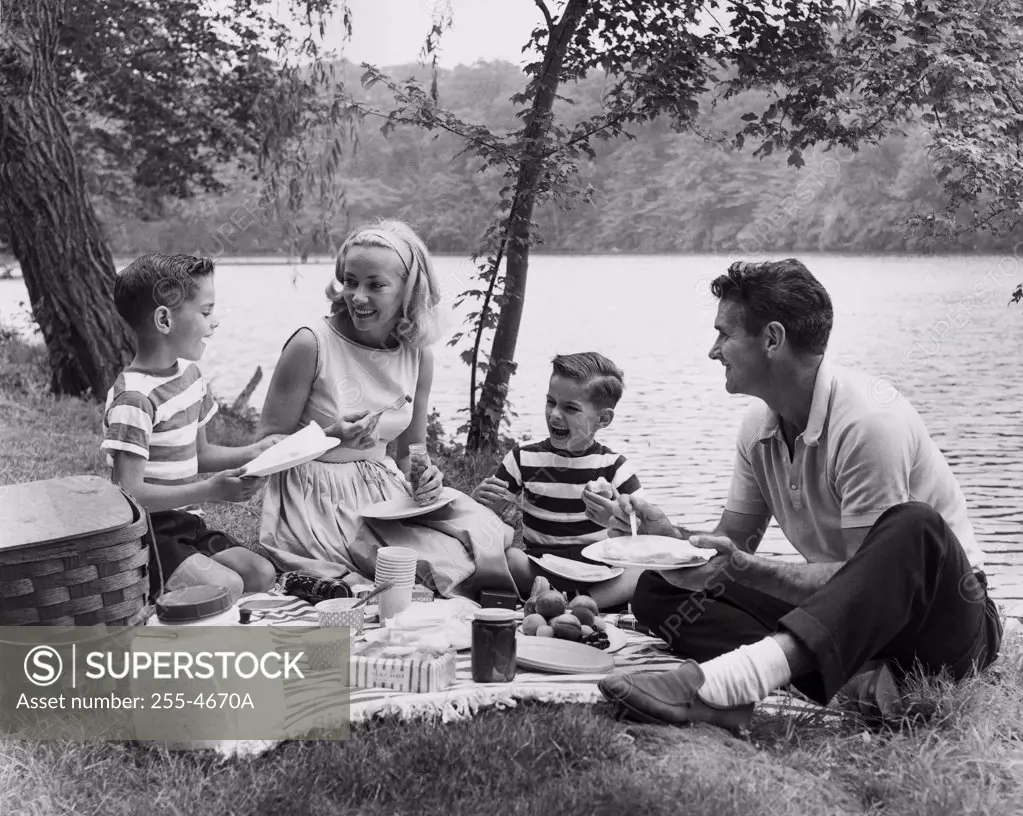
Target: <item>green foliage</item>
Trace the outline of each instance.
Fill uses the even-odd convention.
[[[830,31],[818,29],[808,40],[797,36],[794,48],[779,48],[778,26],[783,23],[788,31],[808,32],[806,5],[787,2],[784,13],[769,16],[741,13],[737,34],[751,46],[750,59],[739,59],[739,72],[726,86],[725,97],[752,88],[777,87],[777,98],[758,116],[750,113],[736,140],[759,139],[758,156],[785,149],[792,164],[801,165],[801,152],[816,144],[857,149],[860,144],[873,143],[916,119],[924,124],[932,139],[926,147],[946,199],[939,211],[913,213],[914,225],[928,235],[949,239],[969,230],[1011,231],[1023,216],[1020,139],[1023,128],[1023,64],[1018,47],[1023,28],[1023,7],[1015,0],[973,0],[969,2],[926,0],[914,3],[886,2],[850,6],[847,15],[834,12]]]
[[[742,113],[769,105],[766,92],[750,91],[725,101],[702,97],[698,132],[678,133],[659,121],[634,127],[633,138],[595,145],[596,158],[580,162],[580,187],[590,190],[591,203],[566,209],[553,201],[536,212],[545,252],[712,252],[837,251],[848,252],[985,251],[1010,250],[1021,235],[966,232],[940,244],[903,226],[912,213],[940,210],[945,204],[927,148],[933,139],[920,122],[858,150],[807,150],[804,168],[790,167],[783,152],[762,159],[704,136],[725,133],[740,125]],[[169,205],[166,217],[145,222],[135,219],[105,222],[117,254],[129,255],[145,249],[175,250],[204,248],[213,254],[329,253],[351,225],[394,214],[412,222],[434,252],[468,254],[495,214],[493,192],[501,184],[497,171],[480,172],[457,135],[398,127],[386,137],[379,130],[380,119],[369,115],[358,127],[359,151],[344,155],[339,172],[346,190],[345,211],[335,211],[329,235],[313,235],[317,224],[329,216],[317,198],[307,199],[294,218],[298,244],[290,247],[284,218],[276,216],[261,195],[261,182],[247,173],[225,166],[218,177],[229,187],[223,195],[200,195],[190,202]],[[489,62],[438,72],[439,99],[461,116],[484,122],[498,134],[509,125],[507,110],[494,102],[515,92],[522,75],[509,63]],[[600,110],[604,78],[598,75],[565,87],[574,104],[568,111],[569,122]],[[376,86],[360,95],[362,105],[382,108],[389,99],[386,86]],[[338,77],[357,79],[355,71],[339,65]],[[466,285],[467,294],[483,287]]]

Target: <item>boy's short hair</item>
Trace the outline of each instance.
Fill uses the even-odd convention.
[[[136,331],[147,324],[155,309],[161,306],[175,309],[185,302],[195,297],[199,290],[199,284],[195,279],[214,274],[214,263],[212,259],[181,254],[169,255],[150,253],[139,257],[118,273],[114,285],[114,298],[117,311],[129,326]]]
[[[585,386],[590,401],[598,408],[615,408],[624,391],[624,373],[616,364],[606,357],[596,352],[585,352],[566,355],[556,355],[552,361],[553,371],[555,375],[581,383]]]

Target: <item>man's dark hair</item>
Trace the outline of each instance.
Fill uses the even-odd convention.
[[[742,324],[747,333],[758,334],[769,322],[778,322],[785,328],[787,336],[795,350],[812,354],[823,354],[827,346],[833,323],[833,306],[827,291],[800,260],[789,259],[756,263],[738,261],[730,265],[727,273],[711,282],[711,291],[716,298],[733,302],[739,306]]]
[[[573,380],[585,386],[589,400],[599,408],[614,408],[622,396],[624,389],[624,375],[621,369],[606,357],[596,352],[587,352],[555,356],[552,361],[553,373],[561,377]]]
[[[130,327],[137,330],[148,322],[157,306],[165,306],[173,310],[196,296],[200,285],[196,279],[214,274],[214,262],[210,259],[180,254],[168,255],[151,253],[141,256],[132,262],[117,275],[114,286],[114,298],[117,311]]]

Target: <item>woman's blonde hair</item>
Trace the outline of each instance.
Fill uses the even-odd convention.
[[[343,303],[344,264],[348,250],[353,247],[377,247],[391,249],[398,255],[403,267],[402,275],[405,285],[402,312],[395,333],[400,341],[409,346],[420,348],[436,343],[441,331],[438,306],[441,300],[441,292],[430,254],[424,243],[407,223],[392,219],[384,219],[375,224],[362,226],[353,231],[341,246],[336,260],[334,280],[327,286],[326,293],[332,304],[332,314],[340,310]]]

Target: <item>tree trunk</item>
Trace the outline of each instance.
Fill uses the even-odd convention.
[[[467,449],[474,451],[495,451],[498,445],[500,425],[511,376],[517,368],[514,358],[523,309],[531,242],[531,227],[538,183],[544,170],[545,138],[558,88],[565,53],[590,0],[570,0],[559,22],[550,28],[539,80],[540,84],[534,99],[530,120],[524,132],[524,151],[516,183],[514,202],[508,218],[504,299],[498,318],[486,376],[467,436]]]
[[[58,33],[65,7],[65,0],[29,0],[23,3],[4,4],[4,18],[0,32],[0,216],[7,220],[13,252],[19,262],[34,314],[48,348],[52,376],[51,385],[54,393],[101,398],[112,383],[132,346],[130,334],[113,306],[114,263],[86,189],[84,178],[72,147],[70,131],[62,113],[54,69]]]

